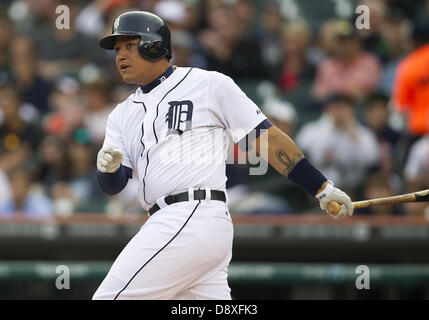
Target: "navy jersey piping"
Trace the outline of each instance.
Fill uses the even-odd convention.
[[[142,130],[140,142],[142,145],[143,149],[140,156],[142,156],[145,149],[145,145],[143,141],[144,131],[144,119],[141,126],[141,132]],[[134,103],[138,103],[142,104],[143,107],[146,115],[147,112],[146,107],[144,103],[144,102],[137,101],[133,101]]]
[[[159,110],[159,106],[160,104],[168,94],[172,91],[182,82],[183,82],[193,68],[191,68],[181,80],[171,89],[167,92],[159,102],[157,105],[156,110],[156,116],[153,122],[153,130],[156,140],[156,145],[158,142],[158,138],[156,134],[155,127],[155,123],[158,116]]]
[[[178,85],[184,81],[193,68],[191,68],[181,80],[171,89],[164,95],[157,105],[156,110],[156,115],[154,120],[153,121],[153,130],[156,140],[155,146],[158,142],[158,138],[156,134],[155,125],[155,123],[159,113],[159,106],[160,104],[169,93],[175,89]],[[145,188],[145,178],[147,173],[147,169],[149,164],[149,152],[153,146],[152,145],[149,149],[148,148],[146,160],[147,159],[145,170],[145,172],[142,180],[143,186],[143,195],[144,201],[148,204],[149,204],[147,200],[146,201]]]
[[[118,300],[117,299],[122,292],[128,287],[131,282],[144,267],[151,261],[163,250],[177,237],[187,224],[191,218],[194,214],[199,205],[201,204],[201,200],[199,200],[195,207],[183,225],[175,235],[160,249],[148,260],[143,264],[140,268],[131,278],[122,289],[118,292],[114,298],[114,300]]]

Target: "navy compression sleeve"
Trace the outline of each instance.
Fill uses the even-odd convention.
[[[118,171],[114,173],[103,173],[97,170],[97,179],[101,188],[103,192],[109,195],[114,195],[118,193],[124,189],[128,182],[128,181],[132,176],[132,169],[128,167],[121,165]]]
[[[324,175],[309,162],[307,158],[304,158],[300,160],[290,172],[288,176],[289,179],[307,191],[310,195],[315,196],[317,192],[322,185],[328,179]]]

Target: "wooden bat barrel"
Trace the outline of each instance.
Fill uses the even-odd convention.
[[[392,204],[412,202],[425,202],[429,201],[429,189],[412,193],[394,196],[367,200],[353,202],[354,208],[362,208],[372,206]],[[341,205],[334,201],[330,201],[327,206],[327,210],[330,214],[335,215],[340,211]]]

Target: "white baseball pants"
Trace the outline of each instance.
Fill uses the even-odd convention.
[[[227,281],[228,269],[232,254],[233,228],[232,221],[226,203],[214,200],[203,200],[174,203],[159,210],[147,220],[138,233],[133,237],[114,262],[109,272],[92,298],[95,299],[204,299],[231,300],[230,289]]]

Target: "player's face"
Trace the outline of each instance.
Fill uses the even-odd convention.
[[[116,65],[125,83],[129,83],[140,84],[144,78],[144,73],[147,72],[150,67],[151,62],[146,60],[142,57],[138,51],[138,44],[141,38],[133,36],[119,36],[115,42],[114,49],[117,55],[116,58]]]

